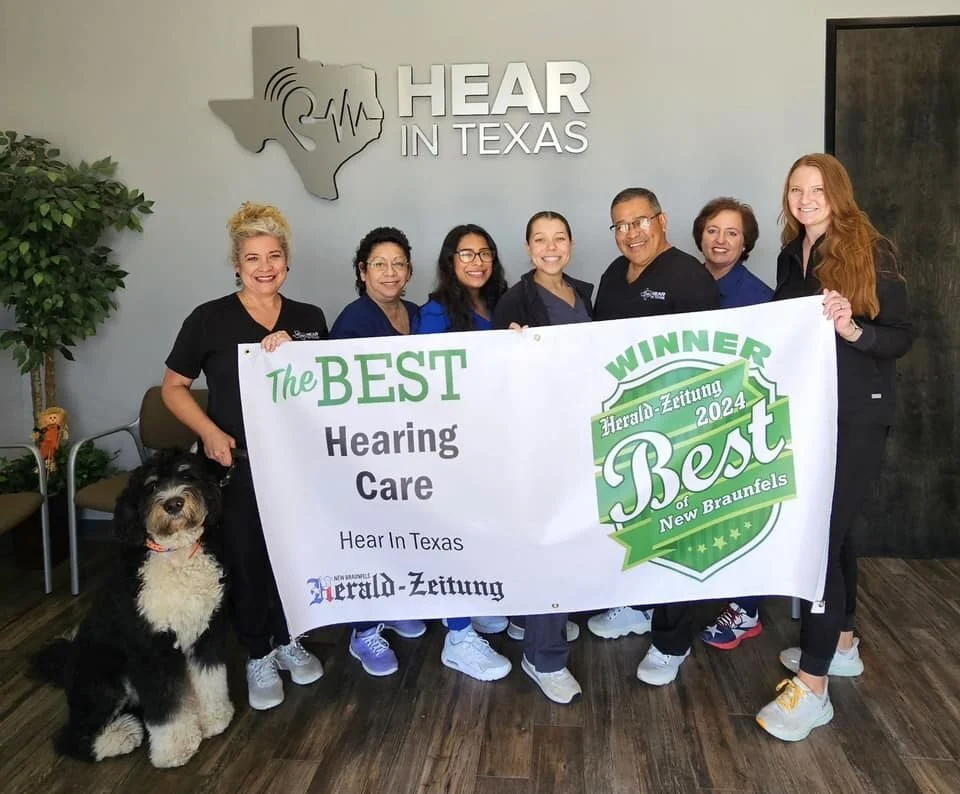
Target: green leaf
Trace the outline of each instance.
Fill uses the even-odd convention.
[[[19,246],[19,251],[21,256],[25,256],[29,252],[30,248],[30,243],[27,241],[22,241]]]
[[[44,281],[44,274],[41,272],[35,272],[32,278],[33,281],[36,286],[40,286]]]
[[[62,221],[64,225],[71,228],[73,227],[74,219],[73,215],[65,211],[62,216]]]

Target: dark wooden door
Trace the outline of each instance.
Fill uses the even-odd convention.
[[[835,154],[850,171],[858,201],[880,231],[896,242],[909,290],[918,334],[913,349],[899,364],[899,414],[888,448],[884,474],[856,531],[860,553],[915,557],[960,556],[960,402],[957,397],[960,386],[960,17],[889,20],[829,20],[827,25],[826,150]]]

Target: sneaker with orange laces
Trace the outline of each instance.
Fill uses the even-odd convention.
[[[768,733],[784,741],[800,741],[806,738],[814,728],[828,724],[834,716],[834,710],[827,690],[821,695],[817,695],[798,678],[782,680],[778,687],[779,696],[757,713],[756,720]]]

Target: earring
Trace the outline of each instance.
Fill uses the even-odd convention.
[[[242,286],[242,281],[240,277],[239,271],[235,271],[235,286],[239,288],[240,287]]]

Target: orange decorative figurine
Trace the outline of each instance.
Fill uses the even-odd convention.
[[[48,472],[53,472],[56,468],[56,454],[58,449],[69,437],[65,410],[59,407],[52,407],[46,409],[39,414],[36,428],[33,433],[33,439],[38,446]]]

